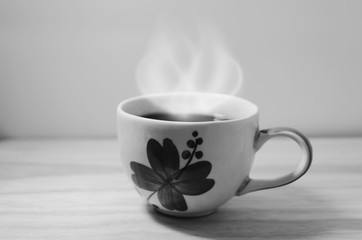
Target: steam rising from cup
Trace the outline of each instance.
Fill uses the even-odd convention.
[[[185,34],[178,32],[165,32],[157,34],[151,42],[148,51],[139,64],[137,71],[137,81],[139,89],[143,94],[158,93],[175,93],[219,93],[223,94],[234,95],[241,89],[242,81],[242,72],[238,63],[226,50],[217,34],[211,31],[202,31],[199,35],[199,42],[194,42]],[[176,99],[175,102],[170,104],[169,110],[177,113],[192,112],[209,111],[212,106],[208,103],[200,101],[191,103],[187,102],[181,103]]]

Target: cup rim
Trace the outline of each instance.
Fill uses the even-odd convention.
[[[194,125],[217,124],[229,122],[233,122],[244,121],[258,115],[259,111],[257,105],[250,101],[246,99],[236,96],[217,93],[192,92],[173,92],[171,93],[157,93],[145,94],[128,98],[120,102],[117,107],[117,114],[118,116],[122,115],[133,120],[139,120],[149,122],[166,124],[175,125]],[[243,104],[249,105],[253,113],[248,115],[247,117],[226,119],[222,121],[202,121],[198,122],[192,121],[173,121],[154,119],[148,118],[135,114],[129,112],[124,109],[127,105],[132,103],[136,101],[159,98],[172,97],[177,96],[177,95],[181,96],[200,97],[204,96],[205,97],[216,97],[228,99],[234,101],[238,101],[243,102]]]

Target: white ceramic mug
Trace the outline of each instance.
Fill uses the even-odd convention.
[[[233,96],[203,93],[170,93],[162,94],[146,95],[125,100],[119,104],[117,111],[118,136],[121,158],[125,171],[142,197],[158,211],[169,215],[190,217],[207,215],[213,212],[220,206],[234,196],[242,195],[249,192],[282,186],[290,183],[301,177],[310,167],[312,160],[312,148],[307,138],[296,130],[288,128],[275,128],[264,130],[259,130],[258,123],[258,110],[257,106],[246,100]],[[291,138],[298,143],[303,153],[303,157],[295,170],[288,174],[275,179],[265,180],[253,179],[249,177],[255,154],[266,141],[276,136],[283,136]],[[217,121],[203,121],[199,122],[171,121],[148,118],[143,116],[160,112],[174,114],[178,113],[189,114],[204,114],[223,117]]]

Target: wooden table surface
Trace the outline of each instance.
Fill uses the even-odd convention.
[[[153,212],[138,195],[123,171],[119,157],[116,139],[86,140],[0,140],[0,239],[10,240],[15,239],[141,239],[325,239],[362,239],[362,138],[339,138],[337,139],[311,139],[314,150],[314,161],[309,172],[297,182],[284,187],[252,193],[239,197],[235,197],[224,205],[215,213],[206,217],[189,219],[172,218]],[[296,145],[281,139],[277,139],[267,144],[257,155],[252,177],[272,177],[289,171],[296,166],[300,154]]]

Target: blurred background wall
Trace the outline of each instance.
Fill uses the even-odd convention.
[[[139,62],[145,53],[148,41],[155,32],[155,26],[162,21],[172,21],[185,26],[191,26],[199,21],[210,25],[221,33],[230,52],[242,67],[244,78],[243,90],[238,94],[258,104],[261,112],[261,127],[286,126],[297,128],[310,136],[362,136],[362,1],[312,0],[255,0],[251,1],[221,0],[185,0],[181,1],[141,0],[96,1],[0,0],[0,137],[114,137],[116,133],[115,109],[118,103],[126,98],[140,94],[135,81],[135,73]]]

